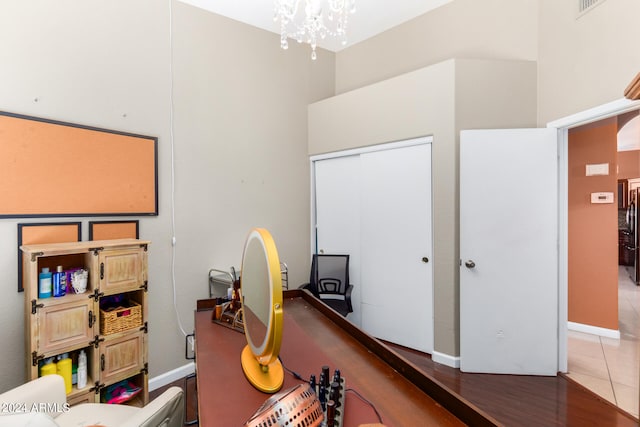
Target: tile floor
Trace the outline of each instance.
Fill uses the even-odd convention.
[[[636,417],[639,417],[640,347],[640,286],[636,286],[631,280],[626,267],[619,266],[619,310],[620,340],[602,337],[574,331],[569,331],[568,356],[569,377]]]

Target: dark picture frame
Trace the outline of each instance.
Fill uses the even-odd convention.
[[[97,216],[158,216],[158,138],[154,137],[4,112],[0,111],[0,133],[2,137],[0,148],[0,218],[86,217]]]

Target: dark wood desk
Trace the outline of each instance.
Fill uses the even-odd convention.
[[[496,421],[436,381],[427,377],[406,360],[377,340],[373,339],[305,292],[295,290],[285,292],[285,318],[282,344],[280,354],[285,368],[296,372],[306,379],[312,374],[318,375],[322,365],[329,365],[332,371],[338,367],[346,379],[347,387],[353,389],[375,405],[385,425],[391,427],[427,425],[458,426],[466,424],[477,426],[498,425]],[[196,359],[199,417],[201,427],[221,426],[226,427],[241,426],[269,396],[254,389],[245,379],[240,363],[240,353],[246,342],[243,334],[211,322],[211,310],[202,310],[195,313]],[[345,427],[354,427],[361,424],[378,422],[374,410],[352,392],[347,392],[345,406]],[[300,382],[285,370],[284,391]]]

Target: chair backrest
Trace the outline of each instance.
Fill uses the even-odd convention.
[[[311,289],[320,294],[335,294],[344,295],[349,284],[349,255],[323,254],[313,254],[310,281]]]

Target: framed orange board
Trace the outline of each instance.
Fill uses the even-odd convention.
[[[81,241],[81,222],[64,222],[60,223],[18,223],[18,292],[23,291],[23,273],[22,252],[19,247],[23,245],[68,242],[77,242]]]
[[[132,220],[130,221],[89,221],[89,240],[106,240],[132,238],[139,239],[139,220]]]
[[[157,138],[8,113],[0,111],[0,207],[0,218],[82,216],[158,215],[158,203]]]

